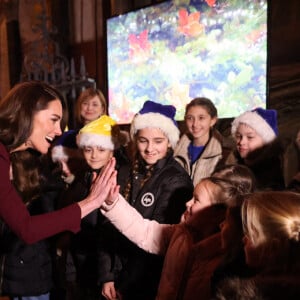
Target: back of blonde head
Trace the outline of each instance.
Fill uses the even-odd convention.
[[[244,230],[250,239],[253,245],[257,246],[264,243],[267,243],[275,239],[284,241],[289,240],[296,242],[300,242],[300,194],[286,191],[270,191],[266,192],[258,192],[247,196],[242,208],[242,214]]]

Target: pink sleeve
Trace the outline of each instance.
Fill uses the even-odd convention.
[[[9,156],[5,148],[0,143],[0,219],[17,235],[26,243],[33,243],[63,231],[69,231],[76,232],[80,230],[81,214],[80,207],[76,204],[71,205],[63,209],[49,213],[35,216],[30,216],[26,207],[10,181],[9,174],[9,169],[10,165]]]
[[[154,220],[144,219],[135,208],[133,208],[120,194],[118,198],[112,206],[104,205],[101,210],[101,211],[119,231],[139,247],[148,252],[155,254],[165,255],[173,232],[176,225],[165,224],[161,224]]]

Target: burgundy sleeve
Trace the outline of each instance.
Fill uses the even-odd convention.
[[[35,216],[30,216],[28,211],[22,200],[11,183],[9,176],[9,170],[10,164],[9,155],[3,145],[0,143],[0,218],[8,227],[26,243],[34,243],[63,231],[69,231],[76,232],[80,230],[81,214],[79,205],[75,203],[64,208],[56,211]]]

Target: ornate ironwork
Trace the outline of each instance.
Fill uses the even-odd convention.
[[[70,112],[72,112],[78,94],[87,87],[96,87],[96,83],[94,79],[89,77],[86,71],[85,61],[82,55],[80,59],[80,71],[76,73],[74,57],[69,60],[60,52],[60,48],[57,42],[51,37],[57,34],[57,29],[53,26],[49,28],[51,23],[48,16],[47,17],[45,0],[36,0],[41,6],[41,13],[36,18],[36,22],[32,27],[33,33],[39,33],[39,38],[28,45],[28,48],[24,56],[23,67],[23,71],[21,75],[21,81],[36,80],[40,80],[49,83],[55,87],[65,96]],[[71,113],[70,115],[71,119],[71,123],[73,122]]]

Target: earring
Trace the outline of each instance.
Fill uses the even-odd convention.
[[[31,147],[32,145],[31,141],[30,140],[26,140],[28,141],[25,141],[25,146],[27,147]]]

